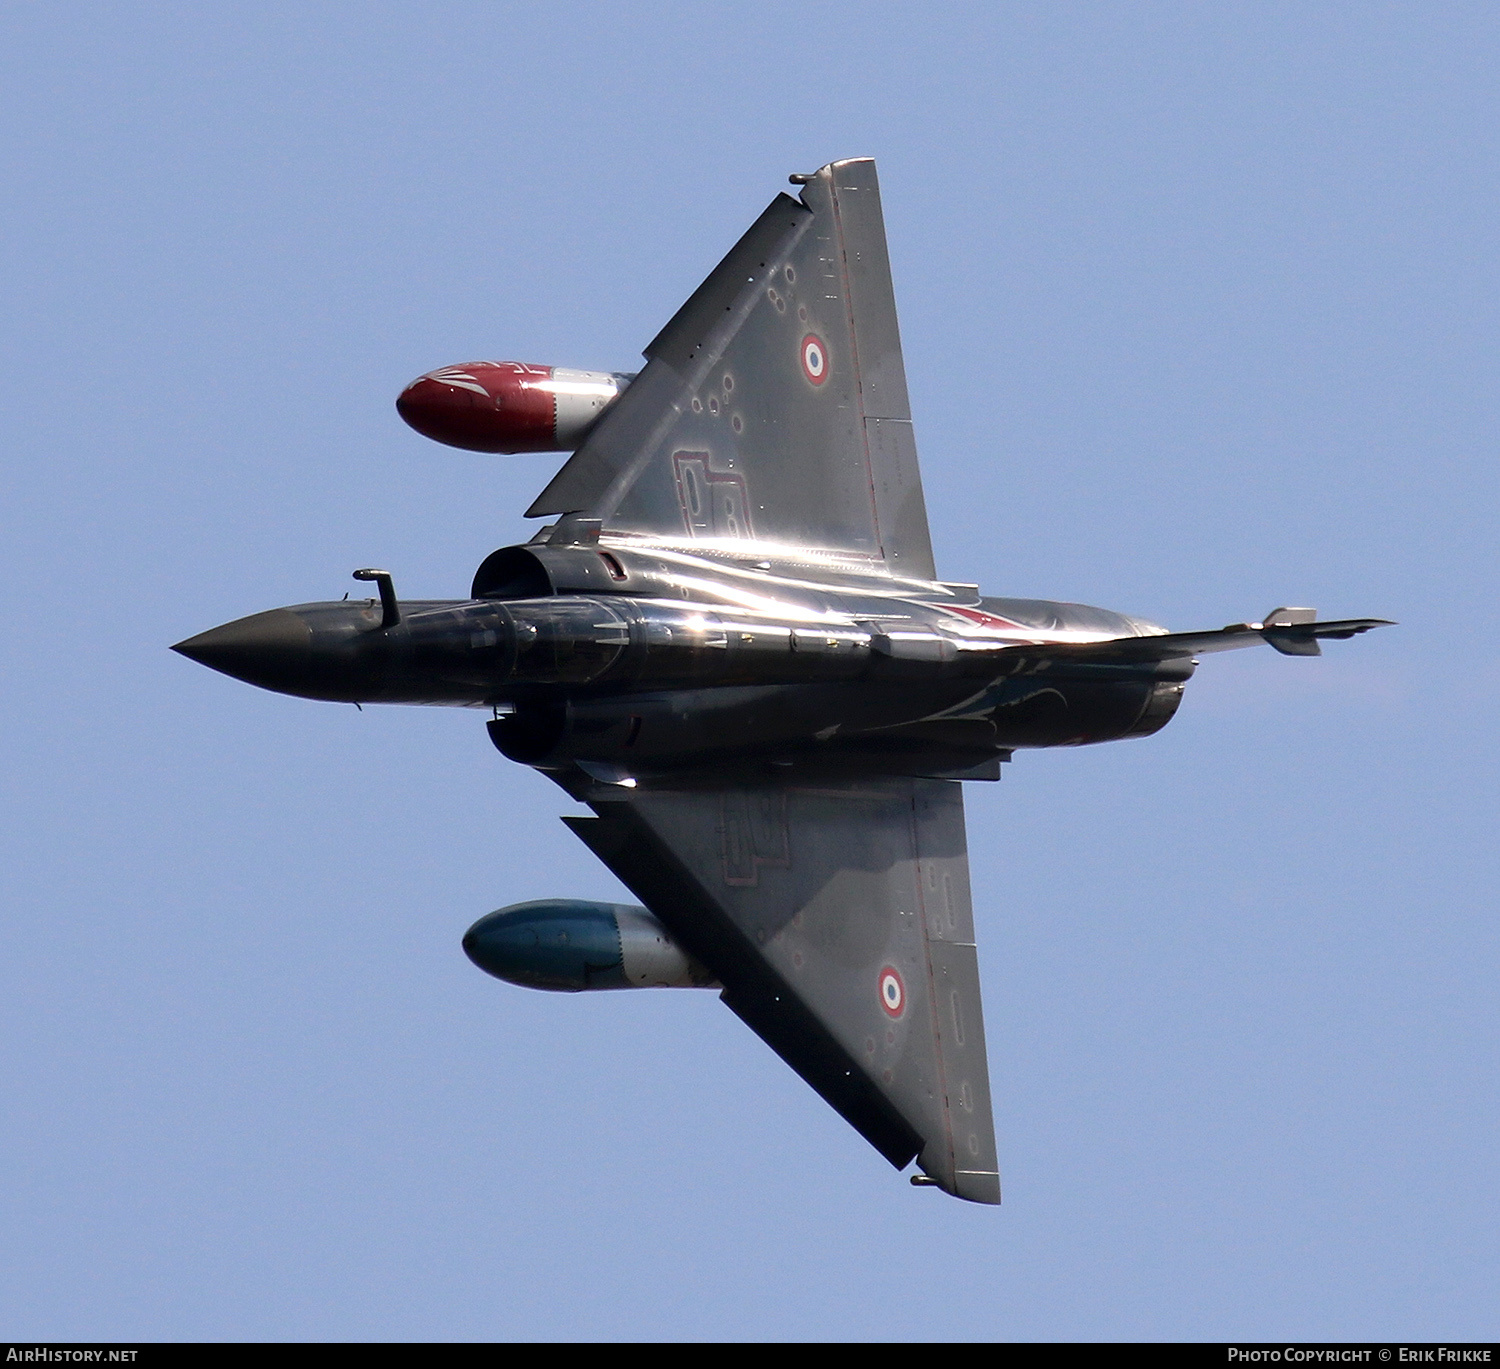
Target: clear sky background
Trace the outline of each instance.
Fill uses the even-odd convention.
[[[0,424],[0,795],[0,1336],[34,1338],[1493,1338],[1500,1334],[1500,939],[1497,935],[1497,310],[1500,16],[1489,4],[478,4],[7,6],[0,22]],[[421,371],[478,357],[633,370],[642,347],[794,171],[853,154],[877,157],[939,572],[994,593],[1084,600],[1189,629],[1248,619],[1284,602],[1402,622],[1306,661],[1255,650],[1206,660],[1172,726],[1151,740],[1017,757],[1001,784],[966,788],[1004,1207],[983,1209],[910,1187],[708,992],[542,995],[489,980],[459,950],[464,928],[491,908],[538,896],[628,897],[557,820],[571,801],[491,748],[475,712],[318,705],[259,692],[172,655],[169,643],[260,608],[342,596],[357,565],[390,566],[404,596],[461,596],[485,554],[532,532],[521,513],[557,460],[467,455],[424,441],[398,422],[392,400]]]

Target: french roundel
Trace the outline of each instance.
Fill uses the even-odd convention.
[[[893,967],[888,965],[881,970],[879,981],[879,996],[883,1010],[892,1018],[898,1018],[903,1015],[905,1006],[905,994],[904,983],[898,971]]]
[[[807,334],[801,344],[801,362],[806,378],[815,386],[821,386],[827,378],[828,370],[828,357],[826,348],[821,338],[814,334]]]

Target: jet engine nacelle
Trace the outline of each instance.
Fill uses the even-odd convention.
[[[444,367],[421,376],[406,387],[397,400],[398,413],[418,433],[448,445],[473,451],[503,453],[572,451],[634,378],[632,374],[594,372],[522,363],[486,361]]]
[[[476,922],[465,935],[462,946],[472,962],[491,975],[525,987],[569,991],[655,987],[718,987],[711,974],[672,940],[662,925],[644,908],[574,900],[553,899],[528,902],[497,910]]]

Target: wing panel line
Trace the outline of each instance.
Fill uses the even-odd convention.
[[[844,230],[842,206],[836,176],[830,168],[829,180],[835,230],[838,241],[839,263],[854,378],[860,436],[863,448],[873,525],[881,559],[889,561],[880,516],[865,404],[863,375],[860,362],[853,293],[848,261],[847,237]]]
[[[939,1009],[936,979],[933,966],[926,895],[922,880],[923,866],[916,784],[910,784],[909,789],[910,826],[915,880],[922,929],[923,957],[928,984],[928,1006],[931,1017],[938,1080],[942,1093],[942,1111],[943,1137],[946,1144],[945,1165],[946,1175],[932,1175],[956,1186],[957,1153],[954,1141],[947,1064],[943,1047],[943,1031]]]

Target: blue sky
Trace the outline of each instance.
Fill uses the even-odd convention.
[[[1500,1328],[1497,1001],[1496,295],[1500,21],[1486,5],[479,5],[9,6],[0,22],[3,460],[0,897],[0,1334],[78,1339],[909,1338],[1494,1338]],[[521,513],[556,463],[455,453],[403,427],[392,400],[422,370],[481,356],[622,370],[792,172],[851,154],[878,158],[938,569],[995,593],[1081,599],[1189,629],[1252,618],[1282,602],[1402,621],[1308,662],[1253,651],[1205,661],[1171,727],[1150,741],[1018,757],[1000,785],[968,787],[969,828],[1005,1206],[989,1211],[910,1188],[706,992],[545,996],[489,981],[459,951],[462,930],[490,908],[536,896],[624,897],[558,820],[567,797],[492,751],[477,714],[319,705],[256,692],[169,653],[181,637],[260,608],[342,595],[354,566],[389,565],[405,596],[457,596],[488,551],[530,534]]]

